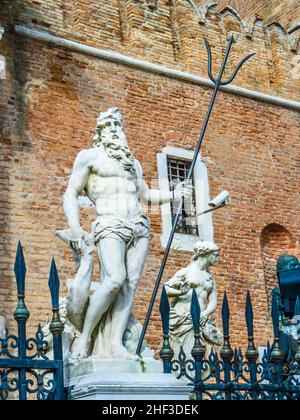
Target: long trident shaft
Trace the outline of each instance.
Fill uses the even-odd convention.
[[[194,154],[190,169],[185,183],[187,184],[192,179],[194,170],[201,147],[206,131],[219,89],[222,86],[228,85],[233,81],[243,64],[255,54],[251,54],[246,57],[240,62],[230,79],[222,83],[222,78],[224,73],[232,45],[235,41],[233,34],[228,41],[226,52],[222,64],[218,77],[215,79],[212,74],[212,57],[210,45],[205,38],[205,42],[208,53],[208,73],[210,80],[214,83],[214,88],[208,111],[205,118],[200,136],[194,152]],[[136,352],[137,355],[140,356],[142,346],[149,322],[162,277],[164,272],[174,237],[183,207],[184,198],[182,197],[175,217],[169,239],[167,244],[162,262],[156,282],[147,313],[141,334],[139,340]]]

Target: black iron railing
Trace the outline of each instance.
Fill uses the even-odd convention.
[[[25,287],[26,267],[21,243],[19,243],[15,263],[15,270],[18,298],[18,303],[14,315],[18,328],[18,336],[8,334],[5,338],[0,340],[0,400],[5,400],[10,398],[14,398],[24,400],[31,396],[35,396],[39,400],[45,400],[49,399],[60,400],[64,399],[63,360],[61,335],[64,328],[59,316],[59,281],[54,260],[53,260],[50,273],[49,284],[52,300],[52,305],[53,317],[50,326],[50,330],[53,335],[54,360],[49,360],[45,351],[48,345],[44,338],[44,334],[39,324],[35,338],[27,338],[26,331],[26,325],[30,315],[25,303]]]
[[[163,326],[164,340],[161,354],[164,364],[165,373],[174,372],[178,379],[185,379],[194,389],[192,398],[199,400],[300,400],[300,339],[299,339],[296,353],[285,352],[281,349],[279,322],[279,311],[276,298],[273,299],[272,314],[274,337],[273,346],[267,345],[261,361],[259,358],[259,353],[255,345],[254,332],[254,318],[250,293],[247,294],[245,315],[248,333],[248,347],[243,356],[241,349],[232,349],[230,342],[230,312],[226,292],[223,300],[222,313],[223,333],[224,339],[222,348],[219,352],[213,348],[207,361],[205,358],[206,348],[200,337],[201,328],[200,324],[201,312],[196,292],[194,290],[191,305],[191,315],[194,332],[195,343],[190,355],[186,355],[182,346],[178,358],[174,359],[174,352],[171,347],[170,333],[170,308],[166,291],[163,288],[160,307]],[[295,315],[299,317],[300,313],[300,298],[298,298],[295,311]]]

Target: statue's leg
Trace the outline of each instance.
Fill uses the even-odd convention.
[[[67,298],[67,304],[68,318],[78,331],[82,333],[83,326],[86,307],[89,297],[89,293],[92,279],[93,267],[93,254],[92,256],[93,247],[90,247],[85,254],[81,257],[81,261],[80,266],[76,275],[75,279],[70,283]]]
[[[121,353],[119,356],[125,356],[127,352],[122,343],[124,333],[129,321],[130,317],[136,288],[143,271],[147,255],[149,240],[148,238],[139,238],[135,241],[135,245],[131,245],[127,251],[126,257],[127,279],[122,287],[114,308],[114,312],[119,316],[113,316],[111,329],[114,331],[113,338],[113,350],[116,354],[119,348]]]
[[[103,315],[108,309],[119,292],[126,279],[126,269],[125,260],[126,244],[118,239],[112,238],[104,238],[98,243],[97,248],[101,266],[101,273],[102,281],[100,286],[90,299],[84,322],[83,331],[79,341],[73,352],[73,357],[79,359],[86,358],[91,335]]]

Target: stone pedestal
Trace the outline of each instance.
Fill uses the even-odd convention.
[[[153,359],[148,359],[141,361],[101,360],[89,358],[76,365],[66,365],[65,372],[65,382],[67,387],[72,386],[72,397],[76,400],[189,400],[189,395],[191,388],[184,382],[176,379],[173,374],[164,374],[162,363]]]

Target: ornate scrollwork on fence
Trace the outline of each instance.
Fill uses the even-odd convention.
[[[223,347],[219,353],[213,348],[209,357],[205,360],[205,349],[199,340],[201,309],[195,292],[191,304],[191,312],[193,323],[195,343],[191,353],[192,357],[189,360],[182,347],[177,359],[175,359],[170,345],[169,326],[170,308],[166,292],[163,289],[160,308],[162,318],[164,337],[164,342],[161,353],[166,373],[174,373],[178,379],[184,379],[188,384],[193,386],[193,392],[191,398],[199,400],[300,400],[300,338],[298,342],[298,349],[296,354],[286,353],[280,348],[279,311],[276,298],[273,299],[272,316],[274,331],[274,342],[271,347],[269,343],[260,362],[259,354],[255,345],[254,332],[254,317],[250,293],[247,294],[245,315],[248,333],[248,347],[244,355],[241,349],[232,349],[230,342],[230,312],[227,297],[225,292],[222,308],[223,339]],[[298,298],[295,311],[296,316],[300,316],[300,298]]]
[[[43,338],[45,337],[40,324],[39,325],[36,333],[35,338],[33,338],[27,339],[26,344],[26,349],[30,352],[35,352],[29,356],[28,357],[29,359],[33,359],[40,358],[45,360],[49,360],[49,359],[46,355],[46,348],[47,350],[49,343]]]
[[[10,397],[25,400],[31,395],[35,395],[38,400],[44,400],[51,399],[60,400],[64,399],[63,364],[61,335],[63,330],[63,325],[60,320],[58,311],[59,309],[59,281],[54,261],[52,263],[49,281],[49,286],[52,299],[52,305],[53,317],[50,329],[53,335],[54,351],[54,360],[49,360],[46,354],[47,342],[44,338],[44,334],[39,324],[35,338],[26,338],[26,325],[30,314],[25,303],[25,287],[26,267],[22,247],[19,242],[15,264],[15,269],[18,297],[18,304],[14,313],[14,317],[18,326],[18,336],[10,335],[0,340],[0,400],[8,400]]]

